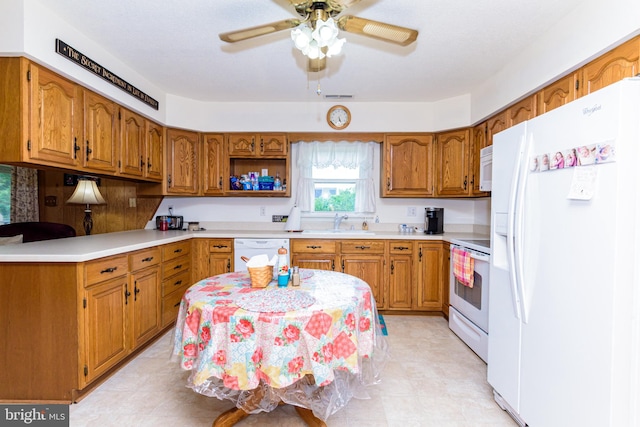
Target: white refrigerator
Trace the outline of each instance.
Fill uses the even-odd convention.
[[[520,423],[534,427],[575,426],[640,426],[640,79],[634,78],[616,83],[531,120],[503,131],[494,136],[492,175],[490,300],[489,316],[488,381],[494,389],[495,400]]]

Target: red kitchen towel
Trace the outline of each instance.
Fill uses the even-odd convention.
[[[465,250],[456,248],[454,247],[452,252],[453,254],[453,260],[452,258],[454,276],[459,282],[468,287],[473,288],[474,276],[474,261],[470,254]]]

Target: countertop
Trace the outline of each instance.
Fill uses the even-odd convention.
[[[335,234],[291,232],[268,230],[212,230],[190,231],[177,230],[165,231],[145,229],[139,230],[110,233],[19,244],[0,246],[0,262],[81,262],[138,250],[158,245],[162,245],[192,238],[281,238],[298,239],[303,238],[344,240],[348,239],[367,240],[381,239],[450,241],[452,239],[463,239],[482,238],[486,236],[468,232],[445,233],[440,235],[427,235],[423,233],[402,233],[390,231],[376,231],[372,234]]]

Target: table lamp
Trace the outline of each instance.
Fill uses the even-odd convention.
[[[95,181],[84,179],[79,179],[75,190],[71,197],[67,201],[66,203],[77,204],[82,204],[86,205],[83,223],[86,235],[90,235],[93,225],[90,205],[97,204],[105,204],[106,202],[100,193]]]

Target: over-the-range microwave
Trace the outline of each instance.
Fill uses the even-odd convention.
[[[491,146],[480,149],[480,182],[479,187],[480,191],[491,191],[492,187],[492,153],[493,147]]]

